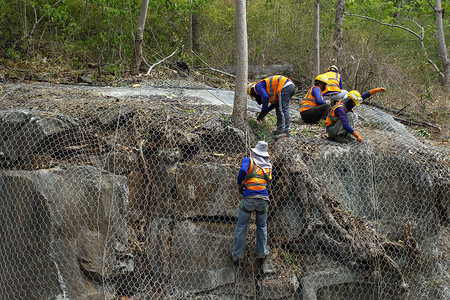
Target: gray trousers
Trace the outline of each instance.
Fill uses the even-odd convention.
[[[330,138],[334,138],[337,136],[346,136],[348,133],[343,127],[341,120],[339,120],[332,126],[331,126],[328,133]],[[347,120],[350,126],[353,128],[357,121],[358,117],[354,112],[350,111],[346,113]]]
[[[323,95],[323,100],[325,101],[330,100],[330,105],[333,106],[340,100],[344,99],[346,96],[348,92],[345,90],[341,90],[341,91],[339,94],[338,92],[333,94]]]

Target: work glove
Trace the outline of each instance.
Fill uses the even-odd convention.
[[[360,135],[355,131],[351,134],[357,139],[357,142],[362,142],[362,139]]]
[[[239,184],[237,185],[238,191],[238,192],[241,196],[244,192],[245,188],[244,184]]]
[[[381,88],[376,88],[369,91],[370,95],[372,95],[379,92],[384,92],[387,90],[383,87],[379,87]]]
[[[262,121],[267,114],[269,112],[260,112],[257,117],[257,121]]]

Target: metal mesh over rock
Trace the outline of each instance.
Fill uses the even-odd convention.
[[[275,141],[267,137],[273,168],[273,180],[269,187],[268,242],[270,254],[263,262],[254,256],[255,226],[253,216],[249,225],[245,257],[236,267],[230,258],[240,196],[236,188],[236,180],[241,161],[261,137],[260,132],[234,126],[231,117],[233,93],[196,85],[166,82],[124,88],[6,84],[0,95],[0,174],[1,238],[0,297],[7,299],[375,299],[446,299],[450,297],[448,272],[450,175],[449,153],[447,149],[425,145],[406,127],[378,109],[362,105],[356,111],[360,116],[358,130],[366,142],[341,144],[323,139],[325,128],[318,126],[305,128],[299,121],[295,103],[292,107],[292,136]],[[254,110],[254,104],[249,101],[249,112]],[[313,134],[301,134],[309,129]]]

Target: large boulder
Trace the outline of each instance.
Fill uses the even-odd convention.
[[[12,161],[23,159],[34,153],[43,153],[50,154],[60,151],[72,140],[74,132],[78,130],[78,123],[73,119],[67,116],[59,114],[55,114],[33,110],[17,110],[15,111],[2,111],[0,115],[0,136],[2,137],[0,141],[0,151],[4,157]]]
[[[0,204],[2,213],[0,219],[4,229],[0,231],[0,239],[9,243],[0,243],[0,250],[5,267],[0,274],[0,279],[2,283],[1,298],[16,299],[53,299],[57,298],[88,299],[102,298],[102,291],[96,289],[95,285],[86,281],[86,277],[95,280],[106,280],[113,277],[119,265],[116,254],[123,252],[128,239],[128,230],[126,224],[126,214],[128,190],[125,177],[113,175],[91,167],[74,167],[64,169],[60,168],[36,171],[0,171],[0,180],[1,197]]]

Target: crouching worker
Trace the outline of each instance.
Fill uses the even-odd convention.
[[[307,123],[314,124],[321,120],[325,120],[330,110],[331,106],[325,102],[322,98],[322,92],[324,92],[328,83],[328,78],[324,74],[320,74],[315,78],[314,85],[307,93],[303,99],[301,108],[300,113],[302,120]]]
[[[343,90],[342,77],[339,73],[338,69],[335,65],[331,65],[328,69],[324,74],[328,79],[328,83],[325,90],[322,95],[323,100],[330,104],[333,107],[338,101],[342,99],[349,93],[345,90]]]
[[[385,92],[385,88],[375,88],[361,95],[358,91],[354,90],[350,91],[345,99],[341,100],[335,105],[333,106],[328,115],[326,121],[326,130],[328,133],[329,139],[341,143],[347,143],[354,139],[350,136],[354,136],[358,142],[362,142],[362,138],[353,128],[357,120],[357,115],[353,112],[353,108],[360,105],[363,100],[378,92]]]
[[[232,252],[232,258],[235,263],[244,257],[248,224],[253,210],[256,215],[256,246],[255,250],[257,258],[264,259],[268,253],[266,246],[267,242],[267,228],[266,224],[269,196],[267,189],[270,180],[272,180],[272,165],[269,160],[268,145],[265,141],[259,141],[252,150],[251,156],[243,159],[239,172],[237,181],[239,190],[243,197],[239,210],[237,223],[235,228],[234,239],[234,244]]]
[[[253,98],[259,105],[262,105],[261,111],[258,115],[257,120],[261,122],[269,112],[275,108],[277,119],[277,130],[273,132],[274,138],[286,137],[290,136],[289,130],[290,126],[290,114],[289,110],[290,100],[294,94],[295,90],[295,86],[289,78],[281,75],[276,75],[264,79],[258,82],[254,82],[249,84],[247,92],[249,96]]]

